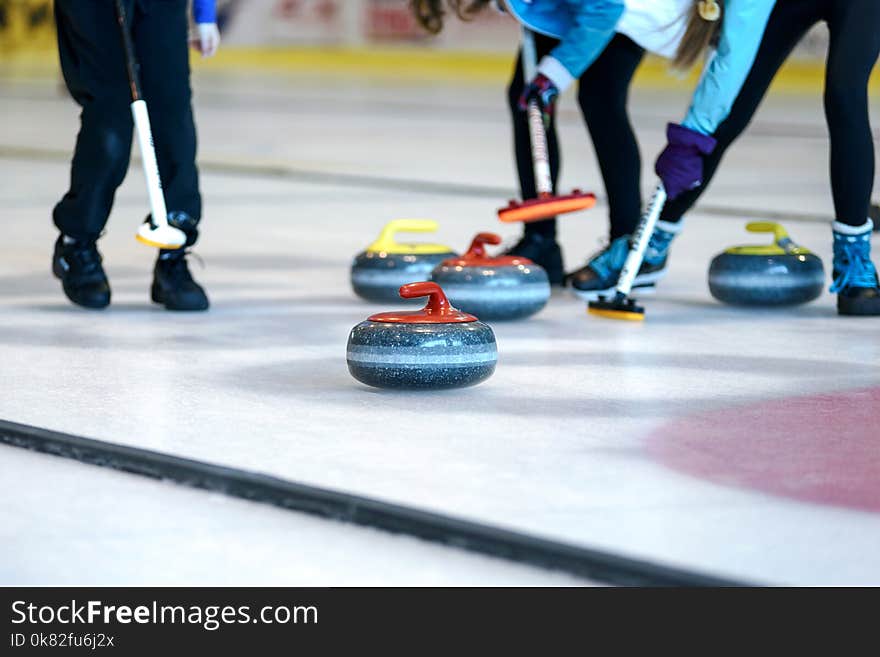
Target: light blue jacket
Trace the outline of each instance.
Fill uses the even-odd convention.
[[[507,9],[521,23],[534,31],[560,40],[560,44],[539,63],[538,71],[552,80],[561,91],[565,89],[583,74],[599,56],[613,37],[625,9],[625,0],[506,0]],[[760,45],[767,22],[776,0],[727,0],[718,49],[707,63],[684,122],[685,126],[705,134],[712,134],[729,113],[749,72]]]
[[[751,69],[762,41],[766,26],[777,0],[727,0],[720,39],[717,49],[705,66],[702,76],[693,96],[691,106],[682,125],[705,135],[713,135],[719,125],[727,118]]]
[[[506,0],[507,9],[518,21],[531,30],[560,40],[560,44],[547,56],[541,60],[538,70],[552,80],[562,92],[584,73],[602,52],[613,37],[624,10],[624,0]]]

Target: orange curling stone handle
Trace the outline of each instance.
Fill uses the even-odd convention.
[[[471,256],[483,258],[487,256],[485,248],[486,244],[495,245],[500,245],[503,239],[498,235],[494,233],[485,232],[481,232],[474,237],[470,246],[465,256]]]
[[[590,209],[596,204],[596,198],[594,194],[575,189],[571,194],[563,196],[542,195],[537,198],[521,201],[511,200],[508,206],[498,209],[499,220],[506,223],[539,221],[564,214]]]
[[[478,321],[475,316],[462,312],[452,306],[442,288],[434,282],[410,282],[399,289],[400,296],[406,299],[418,298],[428,296],[428,302],[422,310],[416,311],[404,311],[380,313],[371,316],[367,319],[373,322],[411,324],[441,324],[466,323]]]
[[[450,258],[441,262],[442,266],[461,267],[493,267],[527,265],[534,264],[531,260],[517,256],[490,256],[486,251],[486,244],[497,245],[502,243],[502,237],[494,233],[483,232],[475,235],[467,252],[463,255]]]

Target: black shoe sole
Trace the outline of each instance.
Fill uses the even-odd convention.
[[[867,303],[856,299],[846,299],[842,297],[838,297],[837,307],[838,315],[842,316],[861,317],[871,317],[880,316],[880,299],[876,298]]]
[[[206,300],[204,304],[192,305],[187,306],[170,304],[166,301],[160,287],[154,284],[151,287],[151,300],[155,303],[164,306],[166,310],[178,312],[192,312],[205,311],[209,309],[210,303]]]

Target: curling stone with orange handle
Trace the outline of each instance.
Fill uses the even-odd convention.
[[[399,389],[439,389],[465,387],[480,383],[493,374],[497,361],[496,341],[492,329],[472,315],[461,312],[452,306],[441,288],[433,282],[417,282],[400,287],[400,297],[411,299],[428,297],[427,305],[421,310],[379,313],[354,327],[350,334],[347,347],[347,365],[354,379],[373,387]]]
[[[480,233],[474,239],[467,253],[462,256],[447,259],[432,272],[432,280],[440,285],[455,306],[484,320],[509,320],[529,317],[544,308],[550,298],[551,290],[547,274],[542,268],[526,258],[515,256],[490,256],[485,249],[486,244],[497,245],[501,243],[501,237],[492,233]]]

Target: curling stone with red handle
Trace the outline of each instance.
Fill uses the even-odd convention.
[[[462,256],[447,259],[434,270],[431,279],[442,287],[453,304],[464,311],[474,314],[484,320],[510,320],[528,317],[540,311],[547,303],[552,293],[546,271],[528,259],[517,256],[489,256],[484,248],[486,244],[501,244],[501,237],[492,233],[480,233],[474,239],[467,253]]]
[[[400,287],[399,296],[408,299],[429,296],[427,304],[423,310],[380,313],[372,316],[352,329],[347,346],[347,363],[352,376],[360,382],[379,388],[410,389],[439,389],[471,386],[483,381],[494,373],[497,361],[496,339],[491,328],[474,317],[452,307],[442,289],[434,282],[417,282]]]
[[[357,255],[351,267],[350,278],[353,289],[358,296],[372,302],[402,302],[397,292],[402,285],[412,282],[429,280],[432,271],[439,263],[456,254],[448,246],[426,243],[398,243],[395,238],[398,232],[435,232],[438,228],[436,221],[419,219],[402,219],[389,222],[383,229],[378,239],[363,252]]]

